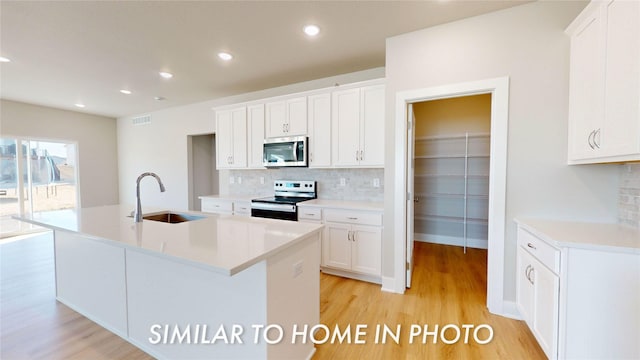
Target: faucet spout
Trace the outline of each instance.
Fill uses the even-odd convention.
[[[145,172],[138,177],[136,181],[136,209],[133,217],[135,222],[142,222],[142,213],[140,195],[140,183],[143,178],[147,176],[152,176],[157,180],[161,192],[165,192],[165,187],[158,175],[152,172]]]

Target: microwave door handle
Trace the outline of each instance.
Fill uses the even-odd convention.
[[[298,141],[295,141],[293,144],[293,156],[294,162],[298,163],[297,153],[298,145]]]

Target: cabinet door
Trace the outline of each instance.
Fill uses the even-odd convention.
[[[602,133],[602,145],[604,152],[603,156],[620,156],[640,153],[640,1],[628,1],[616,0],[608,3],[604,9],[606,13],[606,55],[604,119],[605,123]]]
[[[307,135],[307,97],[300,97],[298,98],[290,99],[286,101],[287,114],[285,128],[285,132],[286,136],[294,136]]]
[[[385,89],[384,85],[379,85],[375,86],[367,87],[361,89],[361,109],[362,115],[360,129],[360,165],[365,166],[383,166],[385,151],[384,145],[385,112]]]
[[[360,142],[360,89],[350,89],[334,92],[332,98],[332,162],[334,166],[350,166],[357,165],[359,161]]]
[[[534,291],[533,285],[530,280],[530,270],[532,267],[533,258],[526,250],[519,246],[517,250],[517,273],[516,282],[517,280],[516,299],[517,307],[523,320],[532,328],[533,326],[533,302],[534,298],[533,289]]]
[[[542,349],[549,358],[555,358],[557,351],[559,294],[559,277],[552,272],[538,261],[534,259],[533,266],[530,276],[533,283],[534,291],[533,302],[534,306],[533,315],[533,331]]]
[[[243,107],[231,110],[232,144],[231,163],[230,168],[245,168],[247,165],[247,124],[246,107]]]
[[[262,162],[263,152],[263,147],[265,135],[265,127],[264,106],[263,104],[248,106],[248,125],[249,129],[248,136],[248,168],[263,168]]]
[[[308,97],[308,110],[309,134],[309,167],[329,167],[331,164],[331,95],[328,93]]]
[[[286,136],[286,127],[287,107],[285,101],[280,101],[276,102],[271,102],[266,104],[266,134],[268,138],[281,137]]]
[[[326,223],[325,226],[322,247],[322,265],[335,268],[347,270],[351,270],[351,244],[350,235],[351,227],[350,225],[342,224]]]
[[[223,169],[231,167],[231,158],[233,150],[233,131],[231,117],[231,110],[216,111],[216,169]]]
[[[357,226],[353,226],[352,245],[352,270],[357,272],[379,276],[381,275],[381,247],[382,233],[380,227]]]
[[[569,161],[593,158],[599,156],[598,141],[602,138],[603,101],[604,72],[602,34],[602,22],[599,11],[594,11],[579,27],[571,39],[569,112]]]

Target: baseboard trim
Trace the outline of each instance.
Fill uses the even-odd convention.
[[[517,305],[515,301],[503,301],[503,312],[501,315],[505,317],[512,318],[510,319],[522,320],[520,313],[517,308]]]
[[[401,292],[397,291],[396,286],[396,282],[394,277],[387,277],[383,276],[382,279],[382,284],[381,291],[393,293],[399,293],[403,295],[404,291]]]
[[[459,246],[461,247],[464,246],[464,239],[459,237],[440,235],[429,234],[421,233],[415,233],[414,238],[416,241],[433,243],[437,244]],[[484,249],[488,249],[488,241],[485,239],[467,238],[467,247],[473,248]]]
[[[325,267],[321,267],[321,271],[327,274],[339,276],[373,283],[380,284],[382,283],[381,278],[376,276],[360,274],[342,270]]]

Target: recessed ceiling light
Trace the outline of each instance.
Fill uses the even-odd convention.
[[[304,30],[305,34],[306,34],[309,36],[316,36],[319,34],[320,30],[318,26],[314,25],[309,25],[305,26],[303,30]]]
[[[85,106],[84,104],[80,103],[76,103],[75,106],[79,108],[84,108]]]
[[[225,61],[229,61],[229,60],[233,59],[233,55],[229,54],[231,53],[224,52],[220,52],[219,54],[218,52],[218,57],[223,60]]]
[[[123,94],[129,95],[133,93],[129,90],[123,89],[119,91]]]
[[[154,100],[159,101],[165,101],[163,100],[167,99],[161,96],[156,96],[155,95]]]
[[[10,62],[10,59],[9,59],[5,57],[0,57],[0,62]]]
[[[164,78],[167,79],[169,79],[173,77],[173,74],[172,74],[168,72],[160,72],[159,75]]]

